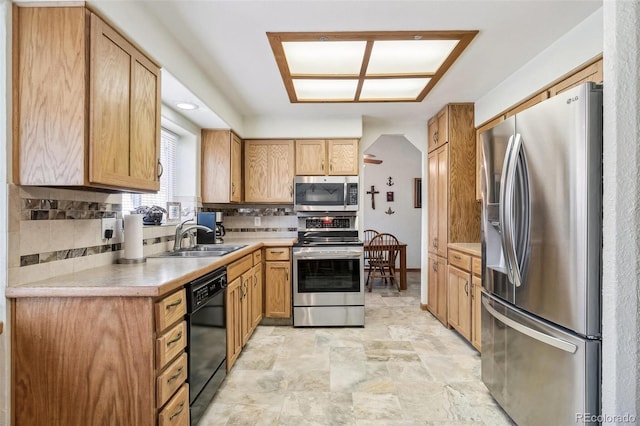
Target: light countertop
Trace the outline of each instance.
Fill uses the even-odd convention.
[[[447,248],[457,250],[472,256],[481,257],[482,253],[481,252],[481,243],[449,243]]]
[[[280,238],[255,240],[230,238],[225,240],[225,244],[246,244],[248,246],[221,257],[181,258],[147,258],[146,262],[138,264],[112,264],[21,285],[6,287],[6,298],[37,297],[110,297],[131,296],[154,297],[162,296],[205,274],[230,263],[264,246],[291,246],[296,238]]]

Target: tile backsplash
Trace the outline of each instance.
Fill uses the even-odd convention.
[[[279,206],[253,206],[231,207],[227,206],[213,207],[206,204],[201,211],[221,211],[223,214],[223,222],[226,232],[226,238],[288,238],[297,236],[297,216],[291,205]],[[259,224],[256,224],[256,218],[259,218]]]
[[[116,233],[112,239],[103,239],[101,233],[101,218],[112,218],[121,221],[123,217],[122,206],[122,195],[91,191],[41,187],[29,187],[9,185],[9,285],[17,285],[104,265],[115,263],[122,255],[124,237],[121,233]],[[143,229],[143,251],[147,255],[167,250],[173,245],[175,226],[148,226]]]

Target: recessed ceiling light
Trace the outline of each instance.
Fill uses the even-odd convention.
[[[195,110],[199,108],[196,104],[188,102],[178,102],[177,104],[176,102],[176,107],[183,110]]]

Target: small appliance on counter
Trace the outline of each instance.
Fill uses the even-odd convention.
[[[224,226],[222,225],[223,217],[223,212],[199,212],[197,215],[197,223],[208,227],[216,231],[213,233],[208,233],[203,231],[197,230],[197,244],[220,244],[224,243],[223,237],[226,233]]]

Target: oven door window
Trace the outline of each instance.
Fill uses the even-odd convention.
[[[299,259],[297,265],[298,275],[297,284],[299,293],[359,292],[360,292],[360,259]]]
[[[295,198],[296,196],[295,204],[299,205],[322,206],[341,206],[345,205],[345,182],[340,183],[296,183]]]

